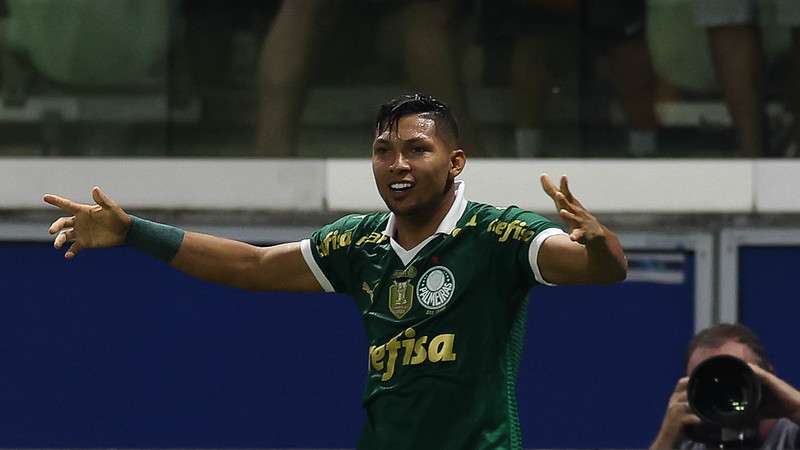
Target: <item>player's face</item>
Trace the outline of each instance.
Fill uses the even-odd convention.
[[[372,167],[379,193],[390,210],[398,216],[418,216],[423,218],[436,212],[445,202],[445,196],[452,184],[452,180],[460,171],[463,166],[463,150],[450,148],[437,134],[435,120],[414,114],[400,118],[397,129],[384,131],[377,135],[373,143]]]
[[[694,350],[689,359],[687,366],[687,374],[691,374],[696,367],[704,361],[714,356],[727,355],[736,357],[748,363],[757,364],[759,363],[757,355],[747,345],[734,341],[729,341],[717,348],[708,348],[700,347]]]

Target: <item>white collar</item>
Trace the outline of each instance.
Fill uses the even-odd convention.
[[[437,228],[434,234],[450,234],[456,227],[458,221],[464,213],[467,205],[467,201],[464,196],[465,186],[463,180],[455,180],[454,185],[456,192],[456,197],[448,212]],[[395,214],[390,212],[388,221],[383,234],[391,238],[394,237],[396,230],[396,219]]]
[[[394,236],[396,229],[396,219],[394,213],[390,212],[389,219],[383,234],[390,238],[390,243],[395,252],[406,266],[418,252],[438,234],[451,234],[465,210],[468,202],[464,197],[465,186],[463,180],[457,180],[454,184],[456,191],[456,197],[448,212],[437,228],[435,232],[412,249],[406,250],[395,241]]]

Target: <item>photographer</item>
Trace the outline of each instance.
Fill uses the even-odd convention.
[[[756,440],[759,448],[770,449],[800,449],[800,392],[776,376],[763,347],[755,334],[743,325],[735,324],[719,324],[706,329],[697,334],[690,342],[687,353],[687,374],[691,374],[698,365],[712,357],[723,355],[733,356],[746,362],[760,380],[765,391],[765,399],[759,410],[759,417]],[[689,404],[687,389],[690,379],[687,375],[679,380],[669,402],[659,433],[650,448],[655,449],[687,449],[698,450],[705,449],[707,445],[689,440],[686,432],[691,428],[702,424],[701,418],[694,414]]]

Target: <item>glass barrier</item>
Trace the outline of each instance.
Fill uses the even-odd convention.
[[[382,102],[405,92],[427,92],[448,102],[460,121],[464,146],[469,156],[518,158],[563,157],[758,157],[795,156],[800,140],[800,127],[791,114],[800,100],[800,2],[793,0],[748,1],[690,0],[414,0],[237,0],[0,0],[0,156],[357,157],[369,155],[375,111]]]

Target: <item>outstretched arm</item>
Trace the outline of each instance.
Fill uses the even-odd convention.
[[[258,247],[245,243],[194,232],[187,232],[178,252],[170,265],[175,268],[198,278],[242,289],[256,291],[321,291],[322,289],[302,256],[299,242],[295,242],[266,247]]]
[[[612,283],[624,280],[627,275],[627,260],[617,236],[597,220],[574,196],[569,189],[567,177],[562,175],[559,187],[552,182],[547,174],[541,174],[540,179],[543,189],[554,201],[559,215],[570,228],[569,235],[555,235],[545,240],[540,249],[537,260],[543,278],[549,282],[559,284]]]
[[[49,229],[50,234],[55,234],[54,247],[61,249],[68,241],[72,243],[64,257],[71,260],[80,251],[87,248],[111,247],[131,243],[131,228],[137,226],[134,246],[161,257],[173,267],[197,278],[247,290],[310,291],[321,291],[321,287],[303,259],[299,243],[290,243],[267,247],[259,247],[241,242],[193,232],[187,232],[144,221],[130,216],[98,187],[93,187],[92,192],[96,205],[80,204],[59,196],[48,194],[42,198],[45,202],[58,207],[70,215],[56,220]],[[152,227],[159,227],[154,234],[150,231]]]

